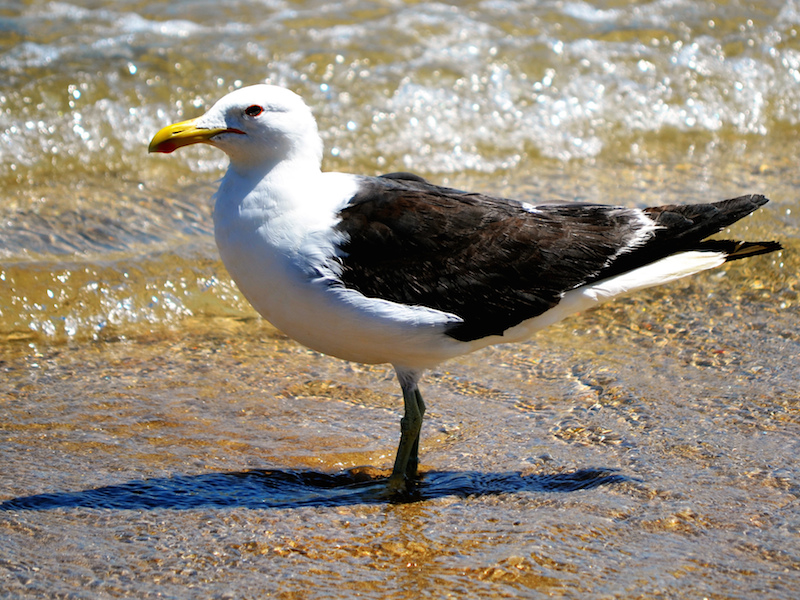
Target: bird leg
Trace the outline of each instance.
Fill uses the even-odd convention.
[[[411,480],[415,479],[417,476],[419,461],[418,453],[419,449],[420,432],[418,428],[416,437],[414,441],[405,471],[406,479]],[[414,392],[417,408],[419,413],[420,427],[423,419],[426,408],[421,394],[417,388],[415,387]]]
[[[425,410],[424,402],[415,381],[406,383],[401,377],[401,385],[403,390],[404,406],[404,415],[401,421],[401,436],[392,473],[389,480],[389,489],[393,492],[405,491],[407,482],[416,478],[419,461],[418,455],[420,431]]]

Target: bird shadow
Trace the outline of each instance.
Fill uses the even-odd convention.
[[[635,480],[609,469],[584,469],[567,473],[549,474],[524,474],[519,472],[483,473],[468,471],[429,471],[424,473],[411,491],[402,495],[387,495],[386,478],[370,475],[354,470],[331,474],[309,471],[255,470],[153,478],[83,490],[42,494],[13,498],[0,503],[0,511],[45,510],[64,508],[84,508],[126,510],[228,508],[272,509],[318,506],[332,507],[362,504],[418,502],[448,496],[472,497],[521,492],[572,492]]]

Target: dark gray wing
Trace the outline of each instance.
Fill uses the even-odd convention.
[[[360,190],[341,212],[338,227],[346,239],[341,245],[341,284],[370,297],[381,298],[409,305],[425,306],[457,315],[464,321],[453,325],[446,332],[455,339],[467,341],[491,335],[501,335],[506,330],[555,306],[567,291],[653,261],[685,248],[733,221],[710,218],[702,208],[687,212],[685,207],[666,207],[644,211],[620,207],[573,203],[542,205],[532,208],[518,202],[436,186],[410,174],[400,173],[381,178],[360,177]],[[751,208],[741,209],[750,212],[760,204],[755,196]],[[663,228],[651,232],[653,219]],[[714,223],[704,227],[692,220]]]

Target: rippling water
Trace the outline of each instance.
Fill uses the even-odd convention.
[[[379,598],[432,595],[676,597],[796,597],[800,564],[797,451],[800,330],[798,325],[800,100],[800,2],[484,0],[457,3],[288,1],[33,1],[0,3],[0,186],[0,452],[2,488],[0,586],[19,596],[79,595],[90,588],[96,597],[222,595],[231,585],[243,595],[277,585],[276,597],[324,597],[333,584]],[[629,299],[557,326],[527,346],[495,349],[450,364],[430,376],[431,410],[423,459],[430,471],[417,504],[385,506],[359,491],[357,477],[328,475],[363,464],[386,466],[394,449],[398,400],[388,370],[347,365],[306,352],[259,321],[224,272],[212,240],[210,197],[226,160],[211,148],[190,147],[168,157],[147,155],[147,142],[162,125],[199,114],[229,90],[261,80],[287,86],[305,96],[320,121],[327,169],[369,173],[410,169],[439,182],[526,199],[590,200],[635,205],[709,200],[757,191],[773,198],[766,208],[736,227],[736,235],[780,240],[788,250]]]
[[[146,155],[146,144],[160,125],[200,113],[227,90],[264,80],[295,88],[315,109],[327,147],[326,168],[370,173],[411,169],[438,180],[532,198],[575,198],[632,203],[661,202],[665,184],[678,201],[733,193],[725,166],[783,175],[797,146],[800,87],[800,55],[796,26],[798,11],[793,2],[715,3],[666,1],[636,4],[567,2],[479,2],[454,5],[431,3],[230,2],[222,8],[211,2],[28,3],[2,11],[0,60],[0,179],[9,199],[1,206],[5,282],[15,290],[4,297],[0,335],[58,340],[135,333],[153,321],[172,322],[199,310],[248,312],[220,271],[209,235],[209,197],[226,159],[209,147],[184,151],[167,160]],[[642,193],[642,182],[607,189],[610,169],[619,177],[655,177],[652,188]],[[674,189],[692,167],[701,169],[694,188]],[[789,207],[775,207],[797,233],[797,217]],[[775,183],[767,180],[752,185],[770,193]],[[201,272],[190,263],[215,263]],[[186,260],[172,259],[176,247]]]

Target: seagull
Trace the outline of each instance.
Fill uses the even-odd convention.
[[[438,186],[414,174],[402,172],[371,176],[321,171],[323,146],[313,113],[300,96],[283,87],[261,84],[238,89],[218,100],[203,116],[164,127],[153,137],[148,151],[166,153],[196,143],[210,144],[228,154],[230,163],[215,195],[214,235],[223,263],[245,297],[261,315],[292,339],[318,352],[350,361],[371,364],[388,363],[394,367],[405,403],[400,440],[388,486],[389,494],[407,493],[416,483],[419,460],[419,441],[425,406],[418,384],[423,373],[442,362],[494,344],[520,342],[569,315],[630,292],[665,283],[735,260],[780,250],[780,243],[706,239],[767,203],[765,196],[749,195],[707,204],[658,206],[643,209],[597,204],[564,202],[535,204]]]

